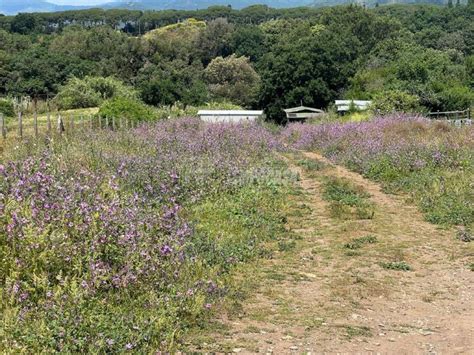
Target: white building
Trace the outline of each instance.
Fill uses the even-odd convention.
[[[221,122],[239,122],[254,121],[260,118],[264,118],[264,114],[262,110],[201,110],[197,112],[200,119],[206,122],[210,122],[214,123]]]
[[[361,111],[369,109],[369,108],[372,103],[372,101],[364,100],[336,100],[335,103],[338,112],[346,112],[351,110],[351,108],[354,108]]]

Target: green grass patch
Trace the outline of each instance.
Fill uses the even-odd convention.
[[[367,235],[362,237],[353,239],[349,242],[345,244],[344,243],[344,248],[352,250],[362,248],[364,245],[369,244],[373,244],[377,242],[377,238],[375,236],[371,235]]]
[[[334,177],[326,177],[323,181],[323,198],[330,203],[329,209],[332,217],[342,219],[373,219],[375,212],[375,205],[370,200],[370,195],[362,187],[354,185],[349,181],[345,179]]]
[[[322,170],[326,168],[327,164],[315,159],[311,159],[305,158],[304,159],[300,159],[296,161],[296,164],[301,167],[306,171],[309,172],[313,172]]]
[[[398,261],[394,262],[383,262],[380,264],[382,268],[389,270],[405,271],[409,271],[412,270],[411,266],[404,261]]]

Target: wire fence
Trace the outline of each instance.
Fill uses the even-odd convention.
[[[91,114],[74,115],[65,113],[47,113],[40,121],[36,112],[30,117],[25,116],[23,112],[19,112],[15,119],[7,119],[0,113],[0,137],[5,140],[13,136],[21,139],[28,135],[38,138],[43,134],[51,135],[56,134],[62,135],[65,134],[72,134],[80,130],[91,129],[101,129],[120,130],[136,128],[138,124],[134,121],[123,117],[118,118],[114,117],[101,117]]]
[[[428,113],[428,117],[434,120],[439,120],[446,121],[457,126],[470,125],[474,124],[471,114],[471,110],[469,109],[459,111],[452,111],[440,112],[440,111]]]

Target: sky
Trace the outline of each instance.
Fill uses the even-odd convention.
[[[102,4],[107,2],[111,2],[113,0],[48,0],[48,2],[60,5],[93,5]]]

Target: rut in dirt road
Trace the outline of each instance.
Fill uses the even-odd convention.
[[[474,274],[466,265],[468,257],[474,254],[473,244],[456,240],[454,230],[444,230],[426,222],[416,207],[406,204],[402,197],[387,195],[382,192],[380,186],[340,166],[334,166],[319,154],[306,152],[289,159],[290,168],[301,176],[302,197],[298,200],[299,212],[290,218],[289,227],[301,237],[295,253],[260,262],[261,286],[247,302],[239,315],[223,317],[220,321],[222,331],[214,333],[207,344],[200,344],[200,349],[208,351],[230,351],[248,353],[354,352],[467,354],[474,352]],[[336,184],[344,181],[364,193],[354,197],[355,204],[361,199],[361,211],[353,212],[354,208],[331,203],[326,196],[328,181]],[[365,212],[374,209],[373,215]]]

